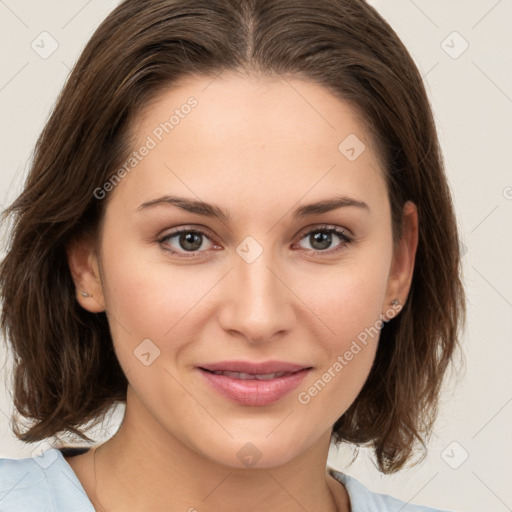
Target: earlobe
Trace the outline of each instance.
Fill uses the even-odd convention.
[[[83,308],[90,312],[97,313],[105,310],[104,298],[97,256],[95,253],[93,240],[89,238],[83,238],[79,240],[74,240],[67,245],[66,252],[71,275],[75,284],[77,300]]]
[[[401,303],[401,308],[405,303],[411,287],[415,264],[415,259],[418,242],[418,214],[416,205],[409,200],[404,204],[402,219],[402,231],[400,240],[395,249],[388,281],[388,285],[385,300],[386,307],[398,299]]]

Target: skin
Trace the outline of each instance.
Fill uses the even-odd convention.
[[[375,335],[308,404],[299,403],[298,394],[309,389],[349,349],[354,338],[390,310],[392,299],[406,300],[412,277],[417,241],[417,210],[411,202],[404,204],[402,240],[393,248],[390,207],[383,170],[368,131],[353,109],[317,84],[294,77],[283,79],[225,73],[217,78],[195,77],[161,94],[133,124],[133,150],[141,147],[150,133],[192,95],[199,103],[110,193],[100,236],[100,253],[85,237],[68,248],[68,258],[81,306],[93,313],[106,310],[117,356],[129,382],[124,421],[115,436],[95,450],[67,459],[97,510],[245,511],[351,510],[346,489],[325,472],[332,426],[356,398],[370,371],[379,338]],[[205,383],[195,368],[202,363],[229,360],[266,361],[272,358],[314,367],[298,388],[270,406],[243,406],[220,395]],[[229,221],[210,218],[166,204],[138,210],[141,204],[168,194],[215,204],[231,215]],[[333,197],[337,193],[365,202],[369,208],[345,207],[297,220],[291,215],[298,206]],[[175,227],[203,228],[210,236],[200,238],[192,258],[176,236],[159,243]],[[343,229],[354,238],[348,245],[333,233],[331,244],[319,245],[308,232],[325,224]],[[349,134],[355,134],[367,148],[352,162],[337,147]],[[254,238],[262,249],[261,255],[249,264],[235,250],[248,235]],[[161,354],[147,367],[133,353],[145,338],[159,348]],[[236,455],[250,441],[262,458],[250,468]],[[93,296],[80,296],[83,289]]]

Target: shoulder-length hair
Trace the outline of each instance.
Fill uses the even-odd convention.
[[[372,446],[380,471],[390,473],[401,469],[414,453],[415,446],[424,447],[437,413],[441,383],[459,342],[460,328],[464,326],[465,302],[461,278],[459,240],[455,216],[431,108],[419,71],[396,33],[374,8],[359,0],[125,0],[99,26],[79,58],[36,145],[33,162],[22,193],[2,214],[14,219],[7,253],[0,267],[0,282],[2,303],[1,328],[15,355],[13,378],[15,409],[32,423],[24,432],[14,423],[14,434],[24,442],[42,441],[60,433],[72,433],[85,440],[92,441],[80,428],[90,420],[95,424],[114,403],[125,401],[127,382],[115,355],[105,313],[91,314],[79,306],[65,250],[71,241],[85,233],[97,234],[108,200],[99,200],[95,191],[109,180],[130,152],[130,130],[137,113],[161,92],[191,75],[214,76],[223,71],[234,70],[266,75],[299,76],[315,82],[357,110],[374,136],[384,168],[392,214],[393,238],[396,244],[401,235],[402,206],[408,199],[417,205],[419,218],[419,239],[411,290],[402,312],[382,328],[378,350],[369,376],[357,399],[333,426],[332,441]]]

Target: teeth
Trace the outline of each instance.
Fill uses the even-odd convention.
[[[259,380],[268,380],[283,376],[284,374],[285,376],[285,372],[275,372],[275,373],[260,375],[256,375],[256,379]]]
[[[244,380],[269,380],[280,377],[286,374],[286,372],[277,372],[266,374],[251,374],[242,372],[220,371],[214,371],[213,373],[217,375],[224,375],[232,378]]]

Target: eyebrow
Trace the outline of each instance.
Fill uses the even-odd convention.
[[[186,211],[207,217],[216,218],[223,221],[229,221],[230,215],[217,206],[201,201],[175,196],[166,195],[155,199],[145,202],[138,207],[137,211],[160,205],[172,205]],[[343,195],[337,195],[337,196],[301,206],[294,211],[292,217],[297,219],[328,212],[336,209],[348,207],[353,207],[369,211],[370,209],[366,203]]]

